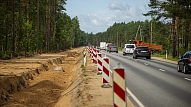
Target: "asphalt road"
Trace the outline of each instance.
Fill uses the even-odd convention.
[[[102,50],[101,53],[105,56],[109,57],[110,61],[110,68],[112,71],[114,67],[116,67],[119,61],[121,68],[122,66],[125,70],[125,74],[126,86],[128,90],[132,93],[131,98],[132,101],[136,107],[191,107],[191,71],[187,74],[185,74],[177,72],[177,65],[175,64],[162,61],[159,60],[142,58],[134,59],[133,60],[132,55],[129,55],[123,56],[122,53],[109,53]],[[130,94],[128,91],[126,95]]]

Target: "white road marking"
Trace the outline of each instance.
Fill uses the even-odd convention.
[[[191,81],[191,79],[187,78],[183,78],[186,80]]]
[[[146,63],[144,63],[144,65],[149,65]]]
[[[165,72],[165,70],[161,69],[159,69],[160,71]]]
[[[136,97],[126,86],[126,91],[129,93],[139,106],[140,107],[145,107]]]

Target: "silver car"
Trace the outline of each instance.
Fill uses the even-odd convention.
[[[109,48],[109,52],[114,52],[118,53],[118,47],[116,46],[110,46]]]

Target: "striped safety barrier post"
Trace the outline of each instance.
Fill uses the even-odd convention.
[[[97,55],[96,48],[93,48],[93,63],[97,64]]]
[[[125,75],[124,68],[120,68],[120,63],[118,63],[118,67],[115,67],[113,73],[113,95],[114,93],[113,98],[114,107],[127,107],[126,100],[126,95],[125,86],[126,88],[125,83]]]
[[[88,46],[87,51],[88,49],[88,53],[90,53],[90,48]]]
[[[86,66],[87,59],[86,58],[86,50],[84,50],[84,66]]]
[[[100,49],[96,49],[96,52],[99,53],[100,53]]]
[[[109,86],[110,78],[110,63],[109,58],[105,56],[102,61],[102,67],[103,65],[102,70],[103,70],[102,75],[102,79],[103,85],[100,87],[105,88],[110,88],[111,86],[110,84]]]
[[[91,58],[93,61],[93,48],[91,48],[90,53]]]
[[[95,64],[99,63],[98,62],[98,58],[96,57],[98,57],[98,53],[100,53],[100,49],[96,49],[96,53],[95,60]]]
[[[98,71],[97,75],[101,75],[102,73],[102,68],[103,70],[102,65],[102,53],[98,52],[100,53],[97,53],[97,65]]]

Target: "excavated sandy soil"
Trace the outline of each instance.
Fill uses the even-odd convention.
[[[102,83],[102,79],[101,75],[97,75],[97,67],[93,64],[91,59],[87,53],[87,63],[85,67],[83,65],[83,56],[84,48],[83,47],[79,48],[72,49],[67,51],[54,54],[46,54],[36,55],[31,57],[21,58],[9,60],[0,60],[0,106],[3,107],[112,107],[112,88],[101,88]],[[55,70],[54,67],[62,67],[64,70]]]

